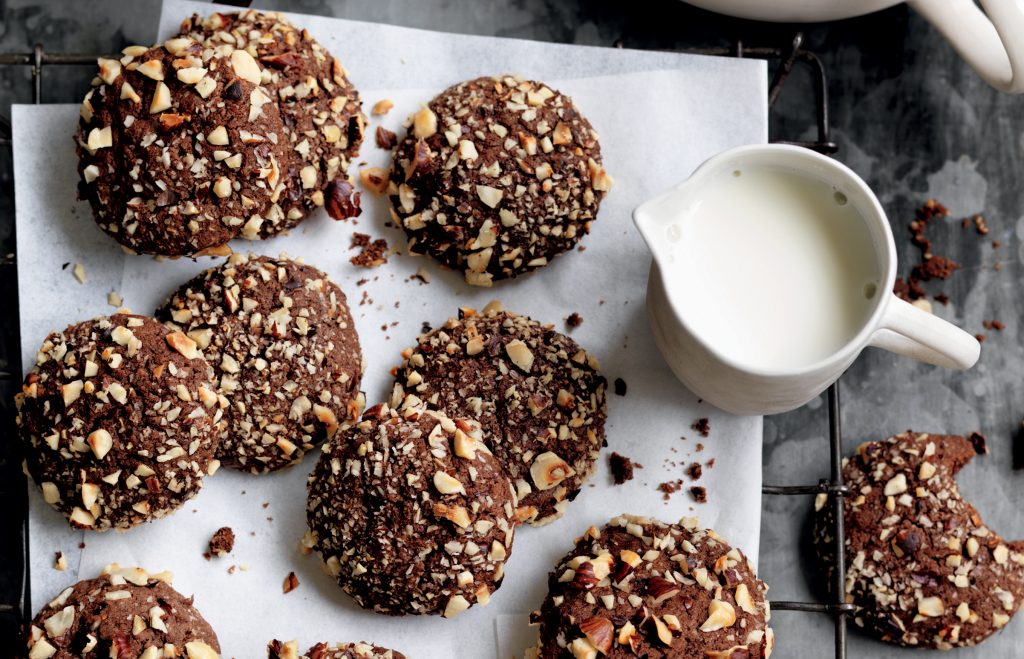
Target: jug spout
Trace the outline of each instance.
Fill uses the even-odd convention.
[[[678,240],[679,228],[675,223],[676,217],[673,210],[681,200],[682,191],[678,188],[666,194],[649,201],[637,207],[633,213],[633,220],[638,230],[645,242],[655,262],[662,267],[666,266],[671,257],[672,251],[672,244]]]

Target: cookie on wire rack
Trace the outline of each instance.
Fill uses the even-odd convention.
[[[78,323],[46,337],[16,399],[18,428],[24,445],[27,470],[41,489],[44,500],[66,516],[74,527],[96,530],[123,529],[169,514],[198,493],[205,477],[220,466],[214,456],[218,443],[217,424],[222,417],[209,366],[195,342],[180,332],[172,332],[153,319],[123,313]]]
[[[463,271],[467,282],[481,287],[542,268],[556,256],[573,248],[589,230],[604,196],[612,188],[612,179],[603,168],[598,135],[569,98],[543,83],[508,76],[475,78],[449,87],[411,117],[406,136],[396,147],[388,189],[394,221],[407,232],[411,252],[430,255],[446,266]]]
[[[667,524],[650,518],[622,515],[611,520],[603,529],[589,528],[548,576],[548,593],[541,608],[530,616],[539,627],[539,644],[527,657],[546,659],[576,659],[580,657],[710,659],[765,658],[771,656],[775,635],[768,625],[771,615],[766,596],[767,587],[758,577],[746,557],[711,530],[699,528],[696,518],[684,518],[677,524]]]
[[[187,657],[191,659],[218,659],[220,650],[216,633],[193,605],[192,598],[186,598],[170,585],[172,577],[169,572],[150,574],[140,568],[123,568],[116,564],[106,566],[100,577],[81,581],[66,589],[39,611],[30,625],[25,641],[28,659],[97,659],[111,657],[130,657],[142,659],[160,659],[164,657]]]
[[[359,388],[363,366],[360,343],[343,291],[319,269],[284,256],[277,258],[235,253],[220,266],[206,270],[182,286],[155,312],[158,319],[192,337],[202,348],[213,369],[218,392],[225,405],[218,456],[225,466],[255,473],[269,472],[295,464],[310,450],[358,417],[365,399]]]
[[[390,615],[437,614],[450,619],[475,604],[486,605],[501,584],[514,536],[516,497],[508,477],[480,439],[479,425],[422,408],[414,398],[371,407],[360,423],[340,433],[327,444],[308,481],[307,521],[311,530],[306,542],[322,556],[328,571],[361,607]]]
[[[130,252],[169,256],[194,255],[222,251],[229,240],[237,236],[258,237],[268,212],[284,193],[286,178],[295,165],[294,149],[290,149],[276,100],[262,83],[263,67],[246,51],[226,48],[211,49],[188,37],[175,37],[151,48],[130,46],[120,59],[99,59],[99,73],[81,106],[76,142],[79,161],[79,196],[90,203],[97,224]]]
[[[983,523],[976,509],[961,497],[955,476],[974,456],[977,448],[965,437],[908,432],[884,440],[863,443],[843,464],[843,477],[852,494],[844,500],[845,529],[846,599],[858,607],[852,621],[880,640],[899,645],[943,649],[976,645],[1005,626],[1024,602],[1024,542],[1008,542]],[[818,495],[813,538],[829,585],[835,558],[831,533],[833,517],[827,495]]]
[[[604,426],[607,415],[606,382],[596,358],[550,325],[503,309],[499,303],[491,303],[480,312],[466,308],[442,326],[418,336],[416,346],[403,353],[404,360],[396,376],[396,387],[421,399],[426,405],[450,415],[477,419],[483,428],[483,438],[516,487],[520,506],[519,519],[539,526],[561,517],[594,469],[605,440]]]
[[[294,227],[316,208],[324,206],[335,220],[358,214],[358,202],[353,202],[355,191],[346,173],[350,163],[358,156],[366,125],[359,94],[341,63],[306,30],[295,27],[281,13],[247,10],[235,13],[214,13],[206,17],[195,15],[181,23],[181,32],[215,49],[227,47],[246,50],[262,65],[262,84],[279,106],[289,147],[297,156],[295,164],[283,173],[285,191],[266,215],[259,235],[266,237]]]

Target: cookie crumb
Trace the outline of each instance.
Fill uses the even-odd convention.
[[[371,114],[377,116],[387,115],[394,106],[394,102],[387,98],[377,101],[372,107]]]
[[[430,283],[431,279],[430,273],[422,266],[417,269],[416,273],[411,277],[420,281],[421,285]]]
[[[616,378],[614,381],[614,393],[619,396],[625,396],[627,392],[627,383],[621,378]]]
[[[392,150],[397,143],[397,137],[395,133],[383,127],[377,126],[375,134],[375,142],[378,147],[385,150]]]
[[[73,270],[73,275],[76,280],[81,284],[87,283],[87,276],[84,267],[81,263],[75,263]]]
[[[371,268],[379,267],[387,262],[387,255],[388,245],[385,239],[372,240],[370,236],[366,234],[355,232],[352,236],[349,249],[361,248],[360,253],[350,259],[350,263],[358,267]]]
[[[703,469],[701,464],[697,462],[693,462],[688,468],[686,473],[691,479],[695,481],[701,478]]]
[[[209,551],[210,555],[219,557],[224,556],[231,552],[233,548],[235,540],[235,535],[233,531],[230,527],[222,527],[214,533],[209,542]]]
[[[566,324],[569,329],[574,329],[579,327],[583,323],[583,319],[581,315],[577,312],[573,312],[568,316],[566,320]]]
[[[63,552],[57,551],[55,555],[54,569],[58,571],[63,572],[67,570],[68,564],[65,556]]]
[[[710,426],[709,419],[705,417],[700,418],[691,425],[691,429],[699,433],[701,437],[708,437],[710,432]]]
[[[968,437],[969,440],[977,455],[984,455],[988,453],[987,446],[987,442],[985,436],[977,431],[973,431]]]
[[[680,479],[673,481],[668,481],[661,483],[656,488],[663,493],[663,500],[668,501],[671,497],[671,495],[682,489],[683,481]]]
[[[627,457],[614,451],[609,457],[609,462],[610,470],[616,485],[621,485],[627,481],[632,480],[634,476],[634,469],[636,465]]]
[[[701,486],[694,486],[690,488],[690,493],[693,499],[698,503],[707,503],[707,492],[705,487]]]
[[[293,571],[288,574],[284,580],[283,585],[283,592],[286,594],[296,589],[300,584],[300,583]]]

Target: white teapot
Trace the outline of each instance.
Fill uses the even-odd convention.
[[[953,47],[987,83],[1000,90],[1011,93],[1024,93],[1024,6],[1016,0],[979,0],[984,12],[971,0],[906,0],[908,4],[920,13],[950,42]],[[715,12],[748,19],[776,22],[819,22],[845,19],[881,10],[898,4],[903,0],[683,0],[690,4]]]

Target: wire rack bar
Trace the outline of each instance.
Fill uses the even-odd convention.
[[[833,507],[833,536],[835,545],[833,555],[837,556],[829,602],[772,601],[772,610],[831,615],[834,621],[835,659],[847,659],[847,619],[855,608],[843,600],[845,576],[844,553],[845,538],[843,500],[850,492],[844,484],[841,471],[843,457],[839,385],[837,381],[828,390],[828,404],[830,463],[830,477],[812,485],[763,485],[763,495],[799,496],[827,494]],[[826,154],[834,154],[839,148],[830,136],[827,75],[823,63],[814,53],[803,49],[803,33],[797,32],[789,45],[782,48],[746,47],[741,40],[731,47],[680,49],[674,52],[718,56],[749,57],[778,61],[769,89],[768,102],[769,109],[775,105],[792,70],[799,64],[810,67],[813,78],[817,139],[813,141],[772,140],[777,143],[798,145]],[[109,54],[91,53],[49,53],[38,43],[31,52],[0,54],[0,66],[31,66],[34,105],[43,102],[43,71],[46,66],[88,65]],[[23,581],[20,602],[16,604],[0,603],[0,616],[17,617],[27,626],[32,616],[31,584],[27,499],[23,498],[26,506],[22,516]],[[12,126],[8,119],[0,115],[0,146],[11,146]],[[16,266],[16,255],[0,257],[0,266]],[[27,484],[23,476],[7,486],[24,490]],[[0,381],[14,381],[18,379],[13,373],[0,371]],[[9,354],[20,355],[20,345],[15,345]],[[621,38],[614,45],[622,48],[625,44]]]

